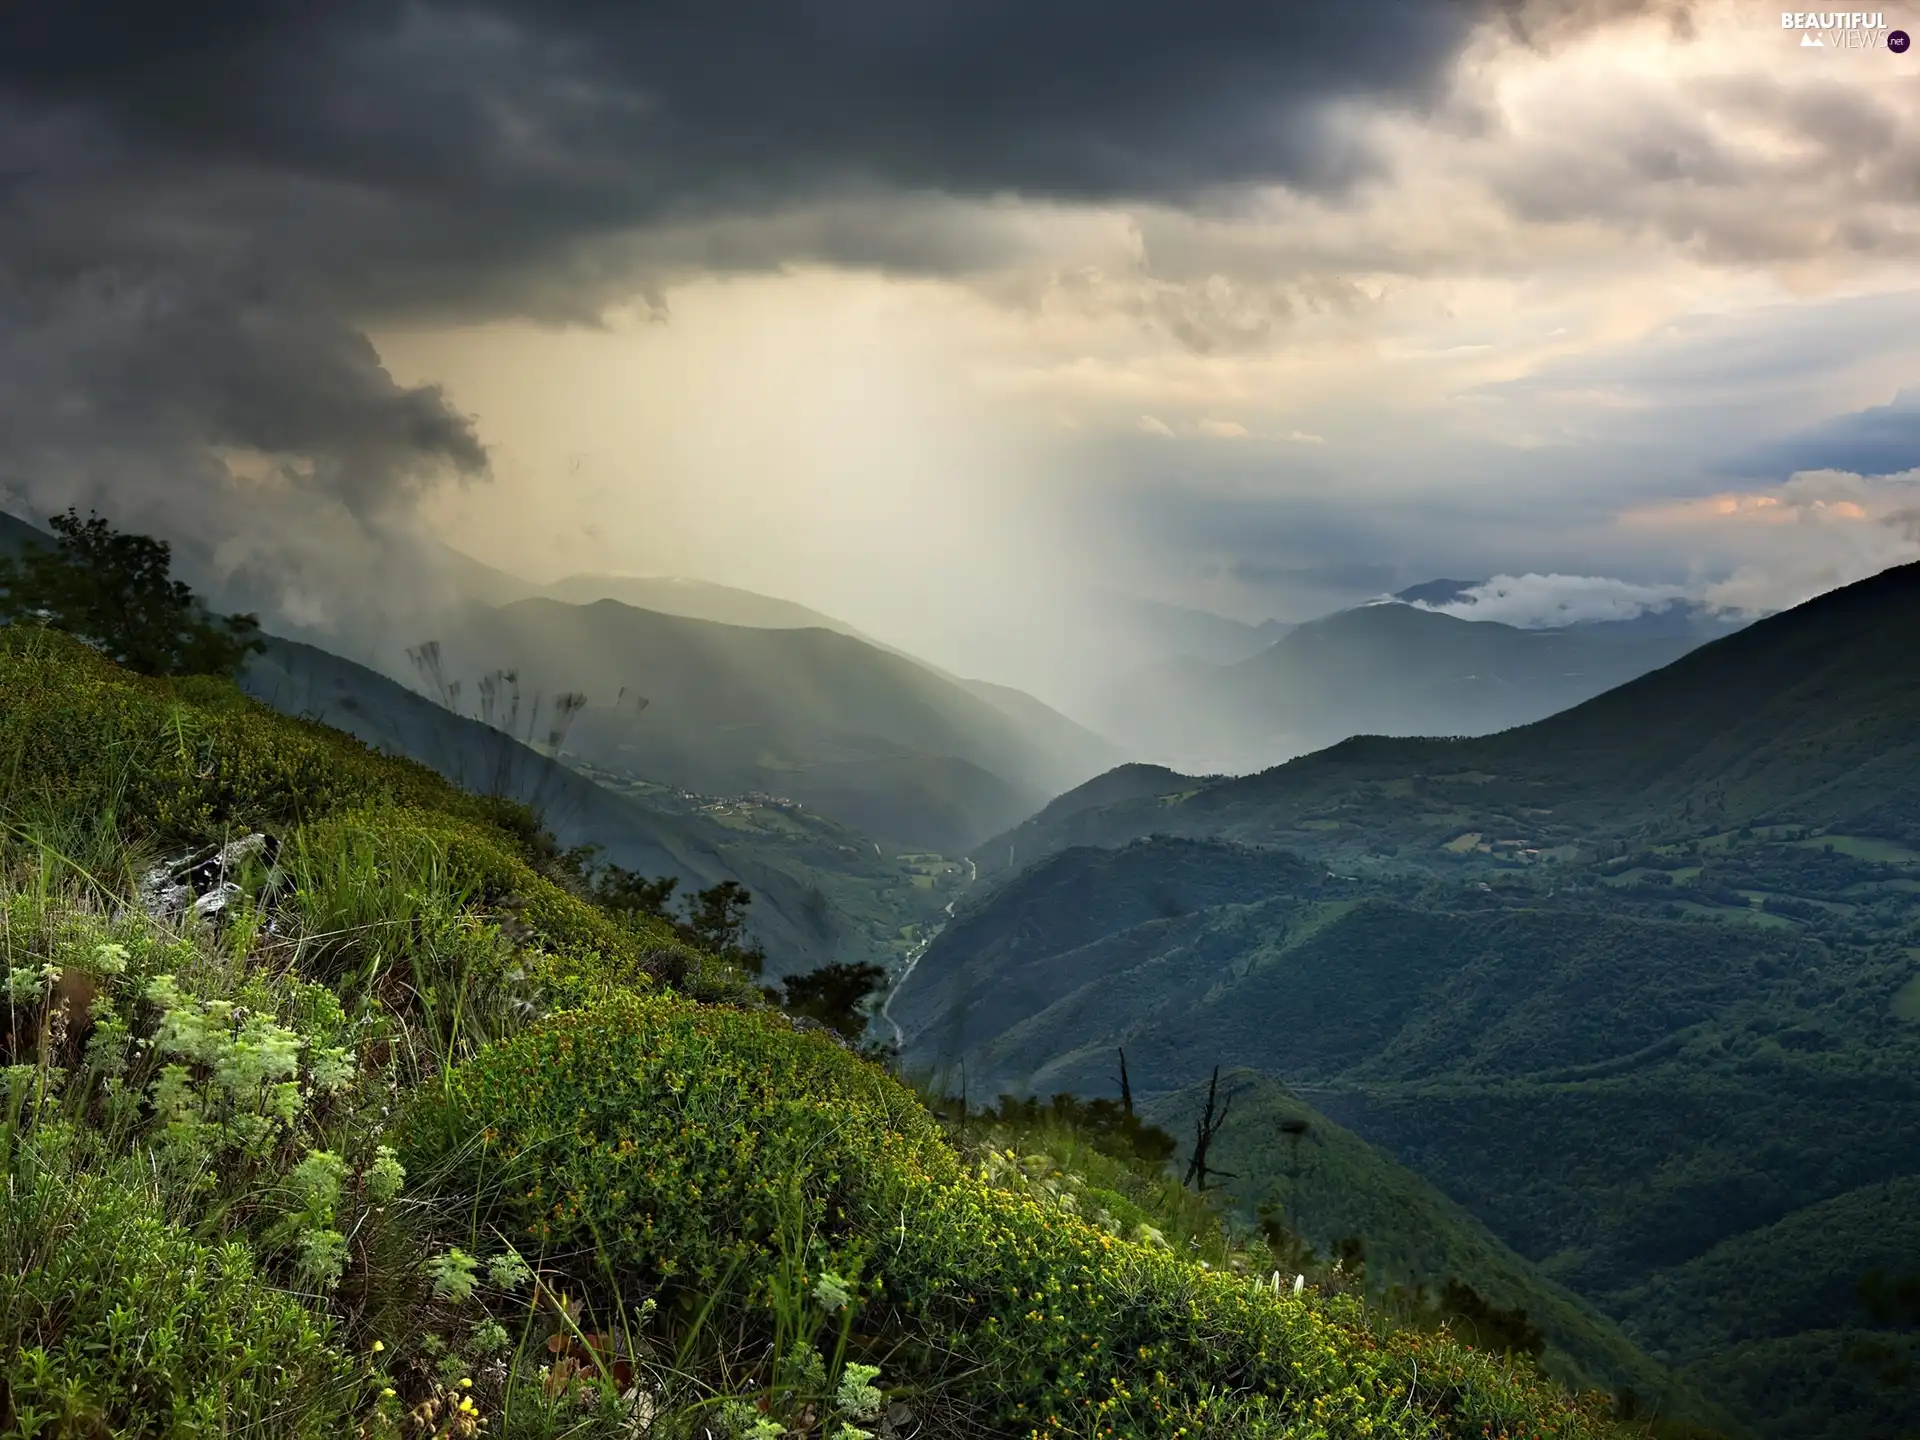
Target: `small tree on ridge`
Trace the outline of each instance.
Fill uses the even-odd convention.
[[[171,578],[171,546],[152,537],[115,531],[105,518],[91,512],[84,521],[71,509],[49,521],[58,538],[54,549],[31,544],[19,558],[0,557],[0,624],[36,620],[86,641],[123,666],[145,675],[237,674],[250,655],[264,649],[257,617],[249,614],[211,615],[186,584]]]

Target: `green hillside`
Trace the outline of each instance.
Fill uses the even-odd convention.
[[[1550,866],[1479,881],[1343,879],[1281,853],[1171,838],[1061,853],[966,901],[889,1004],[907,1034],[906,1063],[972,1093],[1113,1094],[1114,1048],[1124,1045],[1137,1087],[1188,1089],[1215,1062],[1269,1074],[1448,1194],[1504,1242],[1772,1434],[1844,1434],[1866,1414],[1910,1412],[1876,1391],[1814,1432],[1743,1399],[1754,1385],[1732,1360],[1835,1328],[1874,1329],[1843,1297],[1875,1265],[1896,1274],[1912,1238],[1894,1226],[1877,1245],[1847,1241],[1851,1200],[1920,1178],[1920,1031],[1899,1004],[1919,968],[1920,868],[1759,838],[1723,844],[1703,867],[1661,854],[1609,876]],[[1259,1194],[1281,1183],[1286,1154],[1260,1147],[1222,1164]],[[1402,1217],[1385,1213],[1360,1232],[1387,1254],[1406,1246]],[[1775,1274],[1781,1240],[1808,1241],[1807,1262]],[[1784,1288],[1803,1295],[1799,1308],[1767,1297]]]
[[[367,668],[309,645],[275,638],[250,664],[238,683],[245,692],[285,714],[312,719],[345,732],[379,750],[417,760],[470,792],[499,795],[537,811],[563,845],[598,843],[609,861],[650,874],[672,874],[690,886],[702,886],[733,875],[726,859],[704,841],[618,799],[502,729],[453,712]]]
[[[1130,940],[1134,927],[1146,928],[1145,947],[1163,947],[1170,936],[1185,933],[1179,918],[1249,893],[1313,889],[1319,873],[1292,857],[1202,842],[1167,841],[1110,852],[1079,849],[1022,873],[982,904],[963,900],[953,923],[935,938],[911,978],[891,999],[889,1014],[905,1035],[907,1064],[944,1071],[983,1043],[1084,984],[1101,985],[1115,976],[1116,958],[1096,943],[1110,936]],[[977,1075],[983,1095],[1016,1088],[1012,1074],[993,1069]],[[1107,990],[1102,997],[1123,1008],[1126,1002]],[[1030,1057],[1037,1063],[1054,1052],[1037,1052]]]
[[[1877,1309],[1913,1311],[1911,1286],[1904,1302],[1897,1299],[1899,1288],[1920,1272],[1920,1174],[1852,1189],[1720,1244],[1649,1283],[1620,1293],[1615,1301],[1649,1345],[1684,1363],[1695,1363],[1735,1346],[1789,1338],[1808,1332],[1831,1332],[1870,1327],[1886,1318]],[[1743,1287],[1739,1306],[1713,1306],[1707,1300],[1737,1284]],[[1790,1267],[1769,1263],[1783,1254],[1794,1257]],[[1888,1296],[1884,1307],[1875,1302],[1879,1289]]]
[[[582,606],[533,599],[476,615],[445,643],[448,675],[477,677],[500,668],[514,669],[527,690],[583,691],[604,702],[585,711],[571,733],[568,746],[591,763],[722,795],[757,791],[792,798],[885,843],[958,854],[1101,768],[1111,757],[1100,741],[1057,716],[1053,725],[1014,715],[912,661],[830,631],[760,629],[666,616],[608,601]],[[640,717],[612,703],[622,690],[649,702]]]
[[[33,1440],[82,1435],[669,1437],[888,1436],[1179,1437],[1599,1440],[1621,1434],[1604,1396],[1575,1401],[1519,1361],[1440,1332],[1396,1328],[1349,1294],[1268,1283],[1277,1255],[1214,1229],[1204,1265],[1175,1252],[1139,1204],[1066,1199],[1013,1152],[956,1147],[908,1089],[827,1038],[798,1030],[739,975],[648,921],[599,910],[522,807],[461,792],[425,766],[375,754],[339,730],[277,714],[218,680],[138,679],[68,638],[34,628],[0,630],[0,908],[7,1108],[0,1116],[0,1426]],[[140,878],[153,861],[252,831],[278,841],[229,867],[217,912],[174,914]]]

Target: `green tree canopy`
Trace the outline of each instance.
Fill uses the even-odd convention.
[[[83,519],[73,509],[50,520],[58,539],[54,548],[32,545],[18,558],[0,557],[0,624],[36,620],[86,640],[121,665],[145,675],[235,674],[251,654],[263,649],[257,617],[249,614],[211,615],[187,585],[171,577],[171,546],[151,537],[117,531],[96,512]]]

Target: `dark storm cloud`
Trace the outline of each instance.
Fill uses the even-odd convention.
[[[1874,478],[1920,470],[1920,391],[1902,391],[1888,404],[1834,417],[1741,456],[1728,470],[1747,478],[1782,479],[1801,471],[1836,470]]]
[[[0,502],[37,520],[68,505],[99,509],[120,525],[170,539],[186,574],[222,603],[263,609],[276,624],[307,624],[367,639],[385,610],[428,606],[440,589],[414,533],[413,504],[425,488],[448,474],[484,474],[487,456],[464,418],[452,413],[437,390],[396,386],[363,333],[281,290],[203,268],[175,264],[165,268],[117,266],[55,285],[24,286],[0,272]]]
[[[1336,103],[1425,106],[1441,94],[1450,60],[1474,25],[1499,12],[1531,34],[1637,7],[1401,0],[1306,4],[1220,0],[1178,6],[1063,0],[771,0],[731,5],[589,1],[204,0],[186,5],[19,0],[0,18],[0,446],[0,483],[38,513],[79,498],[172,535],[189,534],[208,571],[249,569],[289,614],[312,612],[315,584],[353,592],[351,554],[386,556],[371,570],[396,575],[413,497],[439,477],[484,475],[487,460],[469,424],[433,388],[403,388],[384,372],[357,327],[402,313],[583,319],[686,270],[763,268],[803,259],[955,274],[1004,262],[1015,238],[955,202],[1000,197],[1203,203],[1243,181],[1337,191],[1370,164],[1329,117]],[[217,456],[224,447],[272,457],[243,482]]]
[[[1341,3],[1209,0],[1182,6],[1030,0],[770,0],[744,5],[557,0],[479,0],[439,5],[354,0],[328,5],[228,1],[181,6],[38,3],[14,11],[0,56],[0,84],[34,113],[94,127],[86,155],[51,153],[15,185],[84,187],[91,178],[121,186],[127,207],[156,220],[186,212],[248,237],[347,293],[387,307],[408,300],[459,303],[478,282],[537,264],[557,272],[519,289],[515,303],[536,307],[609,284],[631,258],[593,245],[630,228],[706,215],[772,212],[820,195],[938,194],[1196,202],[1215,188],[1253,181],[1336,189],[1369,163],[1325,116],[1329,101],[1424,105],[1440,96],[1449,62],[1473,24],[1502,9],[1523,29],[1554,31],[1553,16],[1636,8],[1489,4],[1462,0],[1345,0]],[[871,247],[862,233],[780,234],[772,244],[812,243],[829,259],[955,268],[951,239],[927,234],[925,255],[896,234]],[[796,257],[775,252],[733,257],[757,265]]]

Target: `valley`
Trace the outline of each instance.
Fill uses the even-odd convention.
[[[1276,1142],[1276,1115],[1297,1113],[1331,1144],[1346,1133],[1423,1178],[1514,1254],[1529,1283],[1561,1285],[1705,1399],[1780,1438],[1891,1433],[1917,1420],[1901,1367],[1909,1333],[1876,1318],[1861,1296],[1868,1276],[1920,1267],[1910,1215],[1888,1219],[1920,1172],[1920,864],[1913,743],[1920,702],[1920,567],[1907,566],[1769,619],[1561,715],[1481,740],[1356,739],[1252,777],[1193,778],[1139,765],[1100,778],[975,851],[984,878],[891,1001],[909,1069],[979,1092],[1115,1094],[1114,1053],[1124,1047],[1136,1093],[1191,1126],[1207,1071],[1221,1065],[1242,1096],[1219,1140],[1227,1191],[1244,1216],[1279,1202],[1318,1246],[1360,1233],[1398,1282],[1438,1285],[1461,1260],[1416,1262],[1404,1234],[1431,1232],[1430,1206],[1383,1216],[1359,1187],[1330,1186],[1301,1203],[1298,1146]],[[1806,1298],[1769,1304],[1713,1336],[1682,1315],[1735,1314],[1783,1265]],[[1582,1324],[1537,1296],[1530,1307],[1566,1364],[1597,1353]]]

